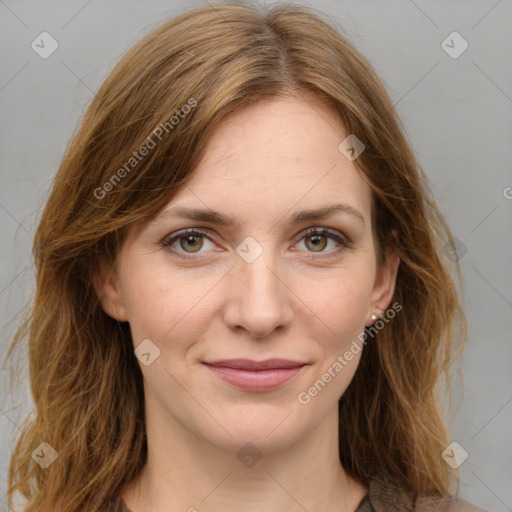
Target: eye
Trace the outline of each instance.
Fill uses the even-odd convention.
[[[187,254],[199,254],[206,251],[199,251],[203,248],[205,239],[211,244],[212,235],[208,232],[204,232],[200,230],[191,228],[183,230],[168,236],[161,242],[162,246],[169,249],[179,257],[186,259],[192,259],[194,256],[187,256]]]
[[[321,257],[327,257],[337,254],[345,248],[351,248],[351,242],[347,237],[326,228],[309,228],[306,232],[302,232],[295,240],[299,242],[303,240],[309,258],[313,259],[319,257],[314,255],[314,253],[322,253]],[[161,245],[178,257],[190,260],[195,259],[195,254],[201,254],[209,250],[200,251],[204,248],[205,240],[213,244],[213,235],[209,232],[194,228],[189,228],[177,232],[167,236],[161,241]],[[324,250],[328,245],[329,241],[335,242],[338,246],[329,251]]]
[[[316,253],[326,253],[326,256],[330,256],[339,252],[345,248],[351,247],[351,241],[346,237],[338,233],[325,228],[310,228],[305,232],[301,233],[298,238],[299,242],[304,240],[304,245],[309,252]],[[329,241],[335,242],[338,246],[329,251],[324,250],[328,245]],[[315,256],[307,256],[311,257],[315,258]]]

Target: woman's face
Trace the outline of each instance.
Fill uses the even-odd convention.
[[[192,181],[170,201],[161,214],[147,225],[132,226],[118,258],[115,272],[105,266],[94,280],[106,313],[129,324],[137,352],[144,380],[148,427],[159,422],[174,431],[222,447],[237,450],[250,441],[264,452],[289,446],[312,432],[327,418],[337,418],[337,403],[355,373],[362,353],[354,347],[362,345],[358,338],[374,312],[382,313],[391,301],[398,262],[395,256],[378,272],[371,226],[371,192],[353,164],[337,147],[348,135],[329,108],[305,98],[262,101],[228,118],[216,132]],[[277,362],[270,371],[233,369],[234,362],[221,363],[215,371],[208,363],[236,359],[263,361],[282,358],[297,368],[281,369],[285,365]],[[335,205],[321,216],[309,215]]]

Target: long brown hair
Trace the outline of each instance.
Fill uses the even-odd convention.
[[[394,298],[403,308],[366,346],[356,376],[340,401],[340,458],[344,467],[364,482],[383,469],[414,491],[448,491],[453,473],[440,456],[448,441],[437,389],[466,337],[467,327],[453,274],[462,283],[459,267],[444,256],[444,246],[456,251],[449,228],[435,202],[427,177],[412,152],[389,95],[366,59],[348,42],[348,38],[310,7],[276,5],[267,10],[239,4],[215,4],[184,13],[156,28],[127,52],[99,88],[66,150],[36,232],[33,249],[37,280],[27,319],[19,329],[6,356],[28,341],[30,384],[36,412],[28,417],[11,456],[9,474],[9,505],[17,491],[27,500],[26,512],[95,510],[137,476],[147,459],[143,383],[127,324],[116,322],[103,311],[91,283],[91,274],[101,255],[114,261],[128,225],[149,220],[190,180],[218,123],[227,115],[261,99],[305,93],[327,103],[340,118],[348,132],[364,142],[365,150],[354,163],[373,191],[372,218],[380,265],[393,229],[399,234],[394,247],[401,259]],[[45,470],[31,456],[46,441],[59,455]]]

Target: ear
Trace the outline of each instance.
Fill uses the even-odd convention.
[[[386,252],[386,260],[380,269],[378,269],[370,301],[371,306],[368,316],[368,326],[374,323],[370,318],[372,314],[382,315],[388,308],[392,299],[395,289],[397,275],[400,262],[400,259],[394,248],[394,244],[388,245]],[[397,232],[393,230],[393,239],[398,240]]]
[[[127,316],[123,296],[119,284],[118,278],[114,264],[110,262],[104,257],[100,257],[98,261],[97,266],[93,269],[91,278],[93,286],[104,311],[110,316],[116,320],[121,321],[127,321]]]

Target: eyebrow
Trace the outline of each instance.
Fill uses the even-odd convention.
[[[319,209],[304,210],[296,213],[290,218],[290,224],[295,225],[307,221],[324,219],[337,213],[343,213],[357,219],[365,226],[365,219],[361,212],[348,204],[340,203],[331,204]],[[202,222],[209,222],[228,227],[232,226],[234,223],[232,219],[220,213],[211,210],[190,208],[180,206],[176,206],[164,210],[162,213],[165,217],[170,216],[180,217]]]

